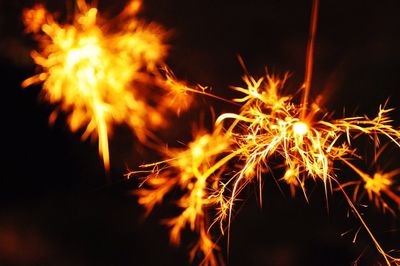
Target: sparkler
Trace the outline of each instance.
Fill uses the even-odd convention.
[[[57,22],[54,16],[46,10],[44,6],[39,4],[30,9],[24,10],[23,17],[26,32],[33,34],[40,46],[39,52],[32,52],[32,57],[42,72],[22,82],[23,87],[43,83],[42,97],[47,101],[59,106],[50,117],[50,121],[54,121],[60,111],[67,114],[69,128],[73,131],[84,129],[82,139],[98,136],[98,149],[107,171],[109,167],[109,153],[108,140],[112,132],[113,125],[126,124],[133,130],[140,141],[146,142],[152,128],[164,127],[168,123],[161,114],[167,110],[174,110],[178,108],[176,104],[162,105],[158,106],[158,102],[165,102],[165,97],[170,97],[169,93],[174,92],[177,96],[179,91],[176,87],[183,87],[183,83],[175,79],[171,75],[165,76],[158,70],[164,65],[163,61],[167,54],[167,48],[165,41],[167,34],[158,24],[141,21],[137,16],[142,4],[140,0],[132,0],[116,18],[107,20],[99,15],[96,7],[88,4],[83,0],[77,0],[75,12],[71,21],[64,24]],[[179,104],[191,99],[185,91],[185,95],[180,95]],[[178,113],[186,108],[179,106]]]
[[[380,106],[377,115],[371,119],[367,115],[334,119],[332,114],[326,111],[315,101],[309,101],[313,55],[313,45],[316,28],[318,1],[314,1],[311,26],[311,36],[307,54],[307,64],[301,103],[296,102],[296,95],[284,91],[287,74],[282,78],[269,73],[258,79],[246,73],[243,77],[245,87],[232,87],[244,96],[234,100],[242,105],[239,113],[224,113],[217,118],[215,133],[206,136],[200,134],[184,151],[166,153],[167,160],[142,166],[151,172],[145,180],[146,188],[136,192],[140,203],[149,211],[157,204],[161,202],[166,194],[177,186],[184,192],[177,203],[182,209],[182,214],[169,222],[171,239],[175,243],[179,243],[179,236],[188,224],[192,231],[199,232],[198,246],[204,247],[191,252],[198,251],[204,255],[203,265],[218,265],[213,254],[215,245],[208,244],[212,238],[207,234],[201,234],[204,227],[212,217],[212,225],[219,224],[222,234],[228,230],[228,244],[230,226],[236,199],[249,183],[258,182],[260,197],[262,180],[278,168],[282,168],[286,171],[280,180],[289,186],[293,196],[299,189],[308,202],[307,183],[312,182],[323,182],[327,205],[330,192],[341,191],[349,205],[368,233],[387,264],[400,263],[400,259],[394,257],[385,252],[357,209],[355,203],[361,190],[365,190],[369,199],[377,205],[394,212],[382,197],[387,197],[399,207],[400,199],[396,191],[394,178],[400,174],[400,170],[396,169],[385,173],[378,172],[371,176],[356,167],[353,160],[364,161],[363,157],[358,153],[355,140],[364,136],[370,140],[371,149],[375,151],[384,142],[400,149],[400,130],[393,125],[389,116],[392,109],[386,108],[387,104]],[[339,174],[339,170],[345,168],[352,170],[358,180],[354,181]],[[353,200],[348,195],[345,188],[355,186]],[[214,146],[223,139],[229,140],[229,145]],[[214,212],[206,211],[214,207]],[[130,175],[139,173],[131,171]]]
[[[392,126],[388,115],[391,110],[381,107],[376,117],[371,119],[367,117],[351,117],[339,119],[329,119],[330,115],[321,112],[315,104],[305,120],[301,120],[302,105],[295,104],[291,95],[280,95],[285,80],[271,75],[258,79],[245,75],[246,88],[234,87],[235,90],[242,92],[245,96],[235,100],[244,103],[240,113],[224,113],[216,121],[218,128],[229,120],[233,120],[225,131],[220,129],[206,138],[199,136],[199,140],[189,144],[188,148],[180,153],[170,152],[167,161],[142,166],[152,167],[151,174],[146,181],[147,189],[138,191],[139,203],[145,206],[148,211],[176,186],[189,191],[187,195],[178,200],[178,205],[183,208],[182,217],[172,221],[171,238],[176,239],[178,234],[183,230],[187,220],[207,219],[201,208],[215,208],[213,223],[219,223],[222,233],[225,231],[225,220],[230,225],[235,200],[248,183],[258,181],[261,195],[261,183],[266,174],[279,167],[286,169],[281,180],[289,185],[293,196],[297,189],[301,190],[304,196],[308,200],[306,181],[323,181],[327,200],[329,191],[333,191],[336,186],[348,197],[343,188],[352,185],[357,186],[356,192],[364,188],[371,200],[387,209],[392,210],[382,199],[381,194],[385,194],[399,206],[400,199],[391,185],[394,183],[393,178],[400,173],[399,169],[384,173],[377,173],[372,177],[368,176],[349,161],[362,159],[353,146],[354,140],[364,135],[379,140],[385,137],[393,144],[400,147],[400,131]],[[200,172],[196,177],[199,183],[202,178],[213,180],[213,185],[207,190],[213,193],[204,194],[204,186],[201,195],[202,204],[189,195],[195,192],[195,185],[187,182],[188,177],[192,177],[196,172]],[[348,181],[336,173],[337,166],[349,166],[361,180],[356,181]],[[371,232],[370,235],[389,264],[389,260],[400,261],[385,253]],[[221,142],[221,138],[228,138],[233,143],[215,148],[214,145]],[[209,142],[201,150],[197,144],[200,140]],[[226,178],[227,169],[238,170],[230,177]],[[211,250],[200,250],[207,257]],[[205,261],[206,265],[218,265],[211,261]],[[352,200],[350,206],[356,211]],[[215,157],[222,157],[219,161],[215,161]],[[170,165],[167,167],[158,167],[164,164]],[[278,167],[276,161],[283,162]],[[206,241],[210,236],[198,241]],[[175,172],[168,169],[174,166]],[[200,164],[203,170],[197,170]],[[199,206],[196,212],[193,206]],[[206,157],[207,164],[202,164]],[[197,161],[196,153],[201,159]],[[363,224],[368,228],[360,216]],[[191,229],[195,230],[192,224]]]

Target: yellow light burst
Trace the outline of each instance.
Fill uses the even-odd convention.
[[[162,115],[166,107],[157,105],[172,91],[177,91],[174,87],[182,85],[176,79],[166,78],[158,69],[165,66],[163,61],[167,54],[167,47],[165,43],[166,33],[159,25],[138,20],[137,16],[142,4],[140,0],[132,0],[116,18],[107,20],[99,16],[97,8],[88,4],[83,0],[77,0],[75,13],[72,20],[64,24],[58,23],[52,14],[39,4],[30,9],[23,10],[23,18],[26,32],[33,33],[40,46],[39,52],[32,52],[32,57],[40,69],[40,73],[27,79],[22,83],[23,87],[43,83],[42,95],[45,100],[59,106],[49,119],[53,120],[61,110],[68,115],[68,125],[73,132],[85,128],[82,138],[95,137],[99,139],[98,150],[103,159],[105,168],[109,169],[109,154],[108,139],[112,133],[113,124],[126,124],[133,130],[140,141],[145,142],[151,128],[164,127],[167,123]],[[184,95],[179,98],[181,103],[190,98]],[[178,106],[172,105],[166,108],[175,110]]]
[[[372,175],[367,174],[358,168],[348,161],[343,161],[361,178],[356,181],[351,181],[344,183],[342,187],[352,186],[354,187],[353,194],[353,201],[355,202],[362,197],[362,193],[360,193],[360,189],[366,192],[369,200],[375,204],[377,208],[381,207],[383,211],[389,210],[388,211],[395,216],[396,212],[386,200],[389,199],[396,204],[398,210],[400,207],[400,196],[395,193],[400,191],[400,188],[397,183],[395,178],[400,175],[400,169],[395,169],[391,171],[385,172],[381,171],[377,171]]]
[[[150,213],[156,204],[161,203],[166,195],[172,191],[175,187],[179,188],[182,195],[176,204],[182,211],[177,217],[169,218],[164,222],[170,229],[170,239],[172,244],[176,245],[180,245],[182,231],[188,227],[198,234],[198,240],[196,245],[194,245],[190,252],[191,261],[200,254],[203,254],[203,265],[218,265],[219,259],[215,252],[219,248],[213,239],[209,232],[210,221],[208,216],[211,209],[218,207],[221,177],[223,166],[231,156],[220,159],[222,154],[228,150],[230,146],[230,141],[225,135],[221,134],[221,128],[217,128],[212,134],[197,132],[194,140],[184,149],[169,149],[164,152],[168,160],[141,166],[144,168],[152,168],[149,170],[129,172],[128,177],[140,173],[150,173],[143,183],[143,188],[134,192],[139,198],[139,204],[143,205],[146,209],[146,214]]]

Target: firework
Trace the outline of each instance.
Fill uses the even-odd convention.
[[[179,95],[179,89],[174,88],[184,86],[171,75],[165,75],[158,70],[165,67],[163,61],[167,54],[167,48],[165,41],[167,34],[159,25],[142,21],[137,16],[142,4],[140,0],[132,0],[118,16],[108,20],[100,16],[96,7],[88,4],[83,0],[77,0],[75,11],[72,19],[63,24],[56,21],[55,17],[39,4],[30,9],[24,10],[23,17],[26,32],[33,34],[40,47],[39,51],[32,52],[32,57],[40,69],[40,73],[27,79],[22,83],[23,87],[42,83],[42,97],[47,101],[58,106],[50,118],[52,122],[60,111],[67,114],[69,128],[73,131],[84,129],[83,138],[98,137],[98,149],[104,163],[105,169],[109,169],[109,153],[108,140],[112,132],[113,125],[126,124],[133,130],[140,141],[146,142],[150,129],[164,127],[168,123],[161,114],[167,109],[175,110],[178,106],[171,100],[169,105],[158,105],[159,102],[165,102],[165,97],[170,97],[169,93],[174,92],[175,97],[179,97],[179,103],[187,109],[190,104],[182,105],[191,98],[187,95]],[[185,108],[180,106],[178,113]]]

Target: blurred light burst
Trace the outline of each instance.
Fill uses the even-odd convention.
[[[180,94],[183,83],[177,80],[163,63],[169,49],[165,43],[168,34],[162,27],[154,23],[147,23],[137,17],[143,3],[139,0],[133,0],[128,3],[120,14],[111,19],[100,16],[96,6],[88,4],[83,0],[76,0],[73,16],[64,23],[57,22],[58,16],[51,14],[41,3],[23,11],[23,19],[26,32],[32,34],[39,44],[39,51],[33,51],[31,55],[38,68],[39,73],[25,80],[21,86],[26,87],[36,84],[42,84],[42,99],[57,106],[50,118],[52,123],[60,112],[66,113],[69,127],[73,132],[84,129],[82,140],[89,137],[98,138],[98,149],[106,170],[109,170],[109,147],[108,140],[112,133],[113,125],[126,124],[133,130],[140,141],[146,143],[152,129],[163,128],[168,124],[167,119],[163,117],[166,111],[179,112],[188,108],[191,97],[185,92]]]

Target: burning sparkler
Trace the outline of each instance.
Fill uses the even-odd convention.
[[[399,263],[400,260],[384,251],[355,206],[358,191],[364,188],[370,200],[387,209],[391,209],[382,198],[383,194],[397,204],[399,209],[400,198],[394,186],[394,178],[400,173],[398,169],[386,173],[378,172],[372,176],[365,173],[354,165],[351,161],[364,159],[356,150],[355,140],[364,136],[372,140],[371,149],[376,150],[382,142],[386,141],[390,145],[400,148],[400,130],[392,125],[389,115],[392,110],[383,105],[379,107],[377,115],[372,118],[366,116],[348,117],[336,119],[315,102],[309,101],[309,93],[311,81],[313,44],[316,28],[318,1],[314,1],[310,43],[308,47],[306,72],[302,100],[298,104],[296,95],[284,91],[284,86],[288,76],[279,77],[269,73],[258,79],[246,73],[243,78],[245,87],[232,87],[244,96],[234,100],[242,105],[238,113],[225,113],[219,116],[216,122],[217,129],[215,134],[203,136],[199,134],[195,141],[184,151],[169,153],[167,160],[157,163],[144,165],[151,173],[146,180],[147,188],[138,191],[139,201],[149,211],[165,197],[163,196],[177,186],[185,192],[177,202],[183,210],[181,215],[167,224],[171,226],[170,234],[173,242],[179,243],[179,235],[186,225],[190,225],[190,229],[199,233],[199,251],[204,254],[204,265],[218,265],[211,255],[215,245],[203,245],[210,242],[211,237],[207,234],[202,234],[201,228],[209,221],[204,208],[214,208],[214,212],[207,212],[214,217],[212,224],[218,223],[222,233],[229,230],[236,200],[245,187],[250,183],[258,182],[261,196],[261,184],[264,177],[278,168],[282,168],[286,171],[280,180],[289,185],[292,195],[299,189],[308,201],[308,182],[323,182],[327,204],[330,191],[341,191],[388,265],[392,262]],[[346,167],[353,171],[358,181],[352,181],[340,175],[337,170]],[[346,194],[345,188],[352,185],[357,186],[353,200]],[[228,139],[230,144],[214,146],[223,139]]]
[[[167,161],[146,165],[142,167],[155,167],[148,178],[147,189],[138,191],[139,203],[143,205],[150,211],[155,204],[160,202],[165,194],[179,184],[186,184],[180,189],[188,189],[188,195],[181,198],[178,203],[184,210],[181,218],[174,220],[171,234],[174,240],[186,224],[186,219],[205,219],[203,212],[194,211],[194,206],[204,206],[191,197],[196,185],[187,183],[188,178],[194,176],[200,164],[202,168],[197,178],[214,179],[211,195],[201,193],[201,199],[216,209],[214,223],[218,221],[223,234],[226,219],[230,225],[235,200],[248,183],[258,181],[261,195],[261,183],[266,174],[276,168],[276,162],[282,162],[280,166],[286,169],[281,180],[289,185],[293,195],[296,189],[300,189],[308,201],[306,181],[322,181],[328,200],[328,192],[337,186],[346,187],[350,184],[336,173],[337,165],[347,166],[363,179],[356,184],[359,190],[362,181],[371,201],[382,203],[381,192],[399,204],[399,196],[391,189],[392,178],[399,174],[399,169],[386,173],[377,173],[372,178],[350,163],[350,159],[362,159],[353,146],[353,141],[363,135],[373,136],[377,139],[385,137],[400,148],[400,131],[392,126],[388,114],[391,110],[381,107],[376,118],[360,117],[353,117],[338,119],[329,119],[329,115],[320,111],[315,104],[305,121],[301,119],[302,105],[295,104],[291,95],[281,95],[285,80],[269,74],[259,80],[247,75],[243,78],[247,87],[233,87],[246,95],[235,101],[244,103],[240,113],[224,113],[217,120],[217,124],[222,125],[225,121],[233,120],[225,131],[217,130],[218,134],[208,135],[192,143],[182,154],[171,152]],[[229,178],[221,174],[224,170],[231,168],[233,159],[237,170],[235,174]],[[228,138],[233,144],[214,147],[215,143],[220,143],[222,138]],[[201,140],[205,142],[204,147],[214,148],[211,150],[201,150],[197,144]],[[384,252],[376,241],[378,248],[388,261],[393,258]],[[174,172],[167,167],[157,167],[165,163],[179,170]],[[206,255],[212,251],[200,250]],[[222,157],[220,160],[216,162],[215,157]],[[201,164],[206,158],[208,164]],[[197,163],[196,156],[201,159]]]
[[[165,77],[159,70],[167,53],[167,48],[165,44],[166,32],[160,26],[153,23],[148,24],[138,19],[136,14],[141,10],[141,0],[132,0],[116,18],[108,21],[99,16],[97,8],[88,4],[83,0],[77,0],[75,13],[72,20],[62,25],[40,4],[25,10],[23,16],[26,32],[33,33],[40,46],[40,52],[32,51],[32,57],[42,72],[22,82],[22,87],[43,83],[42,95],[45,100],[59,106],[49,118],[52,122],[60,111],[65,112],[68,116],[68,125],[73,132],[84,128],[82,138],[99,137],[98,149],[104,163],[105,169],[109,169],[109,154],[108,139],[112,133],[113,125],[124,123],[134,130],[139,140],[145,142],[151,128],[165,127],[166,121],[161,114],[166,107],[156,105],[160,102],[165,101],[164,97],[170,97],[169,93],[173,92],[178,95],[183,84],[169,75]],[[166,108],[179,111],[187,108],[189,104],[179,108],[171,102]],[[179,95],[179,103],[185,103],[190,98],[186,95]]]

